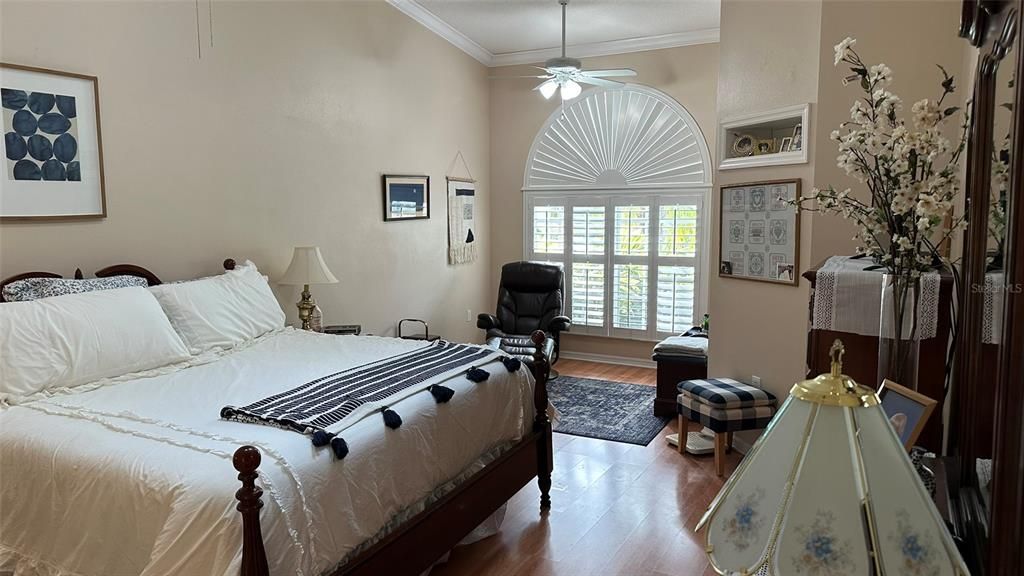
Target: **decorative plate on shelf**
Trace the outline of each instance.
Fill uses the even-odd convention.
[[[749,156],[753,154],[756,140],[753,136],[746,134],[740,134],[733,140],[732,149],[735,155],[740,156]]]

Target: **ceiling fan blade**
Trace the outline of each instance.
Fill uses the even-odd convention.
[[[616,87],[624,85],[620,82],[587,76],[579,76],[574,78],[577,82],[607,87]]]
[[[520,76],[489,76],[488,79],[520,79],[525,78],[548,79],[554,76],[546,75],[522,75]]]
[[[607,69],[605,70],[590,70],[582,71],[581,73],[587,76],[596,77],[620,77],[635,76],[637,75],[636,71],[629,69]]]

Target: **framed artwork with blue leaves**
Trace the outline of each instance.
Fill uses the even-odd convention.
[[[12,64],[0,63],[0,87],[5,157],[0,189],[0,221],[104,218],[106,213],[97,77]]]

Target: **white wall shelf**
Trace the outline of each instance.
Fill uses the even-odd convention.
[[[718,147],[719,169],[724,170],[767,166],[800,164],[808,162],[809,134],[809,103],[723,119],[719,122]],[[739,139],[747,136],[753,140],[753,149],[748,155],[737,154],[733,144]],[[796,126],[800,126],[801,136],[798,149],[792,145],[788,151],[779,151],[784,139],[792,139]],[[772,152],[756,154],[758,143],[769,142]]]

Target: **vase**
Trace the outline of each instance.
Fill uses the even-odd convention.
[[[887,379],[913,390],[917,390],[917,382],[920,342],[919,312],[917,304],[920,294],[920,278],[905,275],[886,273],[883,277],[878,345],[878,375],[876,385]]]

